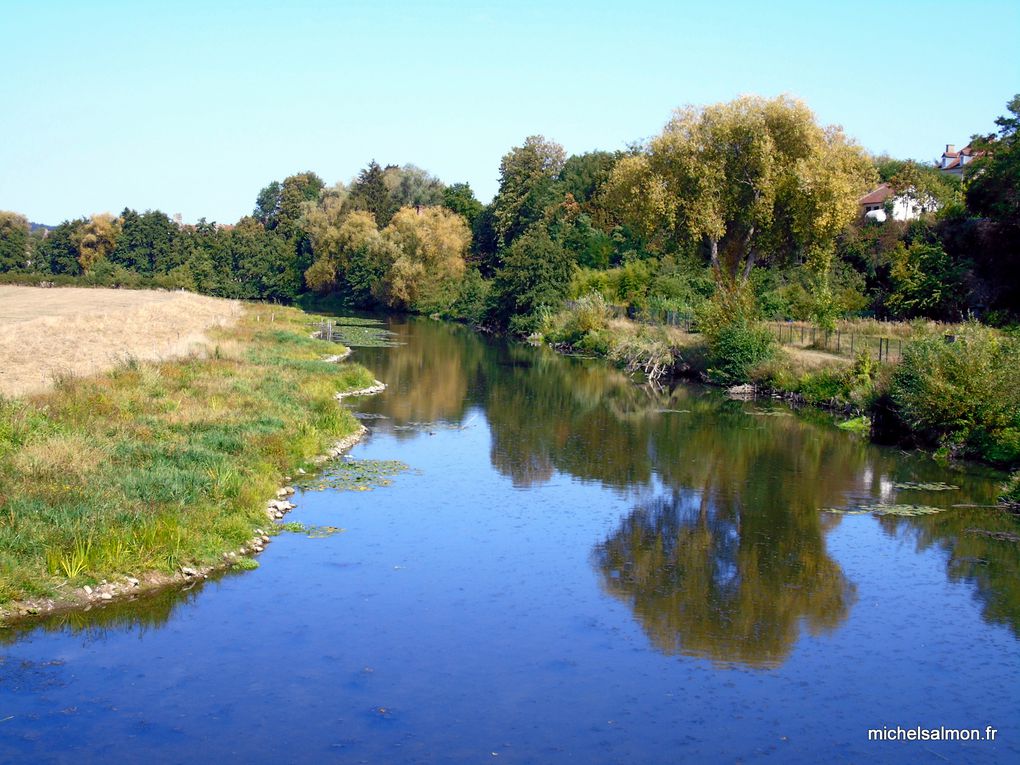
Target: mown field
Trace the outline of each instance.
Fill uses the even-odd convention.
[[[210,328],[231,326],[240,317],[241,305],[238,301],[201,296],[185,292],[91,288],[44,288],[0,285],[0,394],[9,396],[45,390],[62,377],[96,374],[129,360],[160,360],[184,356],[205,342]]]

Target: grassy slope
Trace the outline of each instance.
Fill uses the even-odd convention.
[[[255,527],[266,523],[264,506],[286,474],[325,451],[334,441],[357,430],[358,422],[334,400],[334,392],[367,387],[374,378],[361,366],[321,361],[339,346],[310,338],[309,317],[294,309],[271,309],[251,305],[236,326],[211,332],[211,346],[205,356],[160,363],[127,363],[106,375],[60,381],[53,391],[26,399],[0,399],[0,602],[50,594],[69,580],[78,585],[116,576],[211,562],[250,539]]]

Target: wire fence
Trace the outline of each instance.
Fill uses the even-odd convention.
[[[878,361],[898,362],[902,359],[903,338],[861,333],[852,330],[838,329],[829,331],[808,322],[788,322],[766,322],[781,344],[792,347],[826,352],[849,357],[855,357],[863,351]]]
[[[904,338],[890,334],[875,334],[844,328],[828,331],[810,322],[798,321],[770,321],[765,323],[781,345],[807,350],[814,350],[852,358],[865,351],[872,359],[884,362],[899,362],[902,357]],[[615,318],[627,318],[647,324],[671,326],[690,334],[698,332],[693,312],[646,308],[640,311],[631,306],[611,304],[607,307]],[[573,308],[578,305],[577,301],[567,301],[567,308]],[[875,324],[880,330],[883,324]]]

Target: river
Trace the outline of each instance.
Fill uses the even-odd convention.
[[[1020,650],[1020,549],[1016,519],[988,506],[1002,477],[975,466],[949,470],[923,455],[870,445],[817,412],[795,414],[779,403],[729,400],[720,391],[689,386],[654,392],[597,360],[566,358],[544,349],[486,340],[456,325],[396,318],[387,320],[399,345],[357,348],[354,357],[390,386],[376,397],[348,401],[371,431],[351,455],[358,460],[399,460],[409,467],[370,491],[300,490],[290,520],[322,533],[284,533],[274,539],[254,571],[227,574],[193,588],[0,630],[0,761],[31,763],[209,762],[350,763],[1020,762]],[[998,729],[995,741],[868,741],[868,730],[900,727]],[[927,515],[902,515],[904,504],[945,510]],[[839,512],[880,504],[893,514]]]

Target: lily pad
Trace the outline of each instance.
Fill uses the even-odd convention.
[[[901,490],[936,491],[950,491],[959,490],[959,486],[954,485],[943,482],[898,482],[893,484],[894,488]]]
[[[375,321],[353,317],[341,317],[334,320],[333,333],[333,338],[349,347],[394,347],[402,344],[395,341],[396,334],[384,328],[381,323]]]

